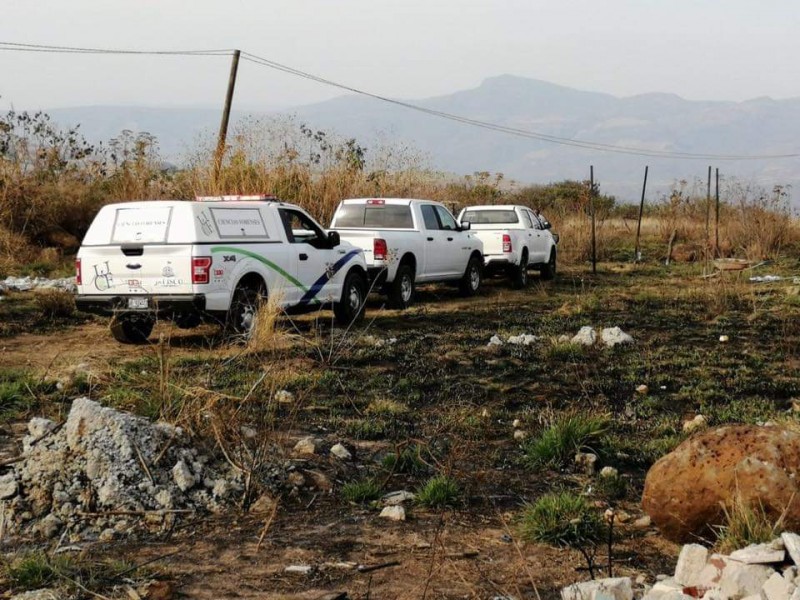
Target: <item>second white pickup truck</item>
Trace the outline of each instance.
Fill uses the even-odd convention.
[[[557,249],[558,236],[550,232],[550,223],[526,207],[517,205],[483,205],[466,207],[459,215],[460,222],[470,224],[471,229],[483,243],[484,249],[485,267],[488,274],[502,272],[507,274],[515,288],[521,288],[527,285],[529,268],[539,269],[542,279],[554,279],[556,271]]]
[[[330,228],[339,232],[342,241],[363,249],[371,281],[380,286],[393,308],[405,308],[412,303],[416,282],[457,282],[463,295],[474,295],[481,285],[483,264],[483,245],[467,224],[462,227],[444,205],[434,201],[418,199],[363,198],[342,200],[334,215]]]

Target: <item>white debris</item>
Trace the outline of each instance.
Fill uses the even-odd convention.
[[[76,292],[77,290],[74,277],[55,279],[50,279],[42,277],[31,278],[30,276],[17,278],[9,276],[4,281],[0,281],[0,291],[29,291],[35,289],[62,289],[69,292]]]
[[[676,582],[687,587],[697,585],[701,573],[706,565],[708,555],[708,551],[704,546],[697,544],[686,544],[681,550],[677,563],[674,577]]]
[[[620,344],[626,344],[633,343],[633,337],[621,330],[621,328],[614,326],[616,327],[606,328],[602,329],[601,338],[606,347],[613,347]]]
[[[316,441],[313,437],[309,436],[301,439],[296,443],[293,449],[296,454],[315,454],[316,448]]]
[[[597,339],[597,334],[594,328],[590,326],[583,326],[571,340],[571,343],[589,346],[594,345]]]
[[[691,433],[697,430],[705,428],[707,424],[707,420],[702,414],[698,414],[692,419],[684,422],[682,428],[684,433]]]
[[[404,490],[387,493],[381,499],[381,503],[385,506],[390,506],[399,505],[407,501],[413,501],[416,497],[414,493]]]
[[[330,450],[330,454],[342,460],[349,460],[352,458],[352,454],[348,451],[346,447],[340,443],[336,443]]]
[[[0,499],[7,499],[16,495],[18,490],[18,483],[13,472],[0,476]]]
[[[798,587],[792,582],[787,580],[780,574],[776,572],[762,585],[761,595],[766,600],[790,600],[790,598]]]
[[[521,441],[525,440],[528,436],[528,433],[524,430],[520,429],[516,429],[513,434],[513,439],[517,441]]]
[[[179,460],[174,466],[172,470],[172,475],[177,486],[184,492],[192,488],[196,484],[196,479],[187,464],[183,460]]]
[[[605,478],[615,478],[619,476],[618,470],[616,468],[609,466],[605,466],[599,473],[600,477]]]
[[[789,532],[785,532],[781,534],[781,538],[788,553],[795,565],[800,565],[800,535]]]
[[[291,573],[302,574],[306,575],[311,574],[313,570],[313,566],[309,565],[290,565],[283,570],[287,573]]]
[[[561,594],[562,600],[632,600],[633,596],[631,580],[627,577],[620,577],[618,578],[609,578],[589,581],[573,584],[562,589]]]
[[[727,335],[720,335],[719,338],[719,342],[724,343],[728,342],[729,340],[729,336]]]
[[[405,521],[406,517],[405,510],[402,506],[398,505],[390,505],[383,508],[379,516],[382,518],[384,518],[396,521]]]
[[[749,564],[766,564],[779,563],[783,561],[785,557],[785,550],[782,540],[778,539],[766,544],[752,544],[742,549],[737,550],[730,554],[730,559]]]
[[[647,394],[649,391],[649,387],[645,384],[639,384],[635,389],[636,392],[643,395]]]
[[[765,275],[763,276],[751,276],[749,279],[750,282],[758,283],[771,282],[776,282],[781,281],[784,279],[782,276],[772,275]]]
[[[747,596],[759,594],[763,585],[775,571],[768,566],[753,564],[746,564],[731,560],[725,568],[722,575],[719,586],[722,593],[724,595],[732,600],[739,600]]]
[[[495,346],[503,346],[503,342],[498,335],[493,335],[490,339],[487,345],[488,346],[490,347]]]
[[[295,395],[286,390],[280,390],[275,393],[274,397],[275,401],[281,404],[289,404],[294,403],[295,399]]]

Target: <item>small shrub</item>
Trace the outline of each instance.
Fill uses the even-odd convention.
[[[75,311],[75,303],[74,296],[70,293],[64,290],[58,289],[44,289],[36,292],[34,297],[37,306],[43,315],[48,318],[61,318],[71,316]]]
[[[350,482],[344,485],[341,491],[343,498],[349,502],[358,503],[366,503],[377,499],[381,496],[382,490],[380,484],[370,477],[359,481]]]
[[[771,517],[760,502],[756,505],[748,504],[738,493],[729,504],[723,507],[724,515],[724,524],[717,528],[717,545],[720,552],[725,553],[753,544],[769,542],[779,535],[783,530],[781,517],[776,519]]]
[[[281,304],[282,298],[281,294],[277,293],[273,293],[264,301],[260,301],[257,307],[253,326],[250,332],[247,340],[247,344],[250,349],[257,352],[269,350],[273,349],[281,343],[284,337],[277,327],[278,320],[282,312]]]
[[[366,414],[371,415],[377,415],[387,417],[396,417],[408,413],[409,409],[407,405],[390,399],[379,399],[371,402],[366,409]]]
[[[57,574],[53,567],[48,561],[47,556],[42,552],[37,551],[26,554],[16,558],[5,568],[5,575],[12,587],[16,589],[27,590],[41,588],[50,584],[57,579]]]
[[[600,476],[596,479],[594,488],[597,495],[604,499],[611,501],[621,500],[625,497],[627,490],[627,483],[625,479],[618,474],[607,476]]]
[[[545,349],[545,357],[547,361],[562,362],[574,362],[579,361],[583,358],[586,347],[578,343],[566,342],[558,342]]]
[[[419,504],[431,508],[441,508],[447,506],[453,506],[458,500],[460,493],[459,487],[456,482],[444,475],[431,478],[422,489],[418,491],[416,500]]]
[[[591,449],[591,445],[600,441],[607,428],[606,418],[574,414],[562,418],[546,429],[538,436],[525,445],[525,463],[534,468],[562,468],[571,462],[576,452],[587,449]]]
[[[605,527],[599,515],[591,509],[584,498],[567,491],[546,494],[525,508],[521,522],[521,531],[523,539],[560,546],[579,547],[596,543],[604,535]]]
[[[423,449],[417,445],[413,445],[405,448],[398,453],[391,453],[385,456],[382,461],[382,466],[386,469],[395,473],[402,473],[414,475],[420,475],[429,472],[429,467],[423,457]]]
[[[370,419],[356,419],[348,420],[344,425],[344,431],[347,436],[359,440],[378,440],[386,438],[391,429],[388,423],[382,419],[374,417]]]

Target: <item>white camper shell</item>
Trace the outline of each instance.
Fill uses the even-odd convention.
[[[219,321],[237,333],[247,334],[252,328],[258,300],[270,296],[284,309],[304,310],[332,305],[338,321],[347,324],[362,317],[367,293],[366,266],[362,250],[342,241],[336,232],[328,233],[299,207],[262,196],[217,196],[188,201],[141,201],[106,205],[98,212],[84,239],[76,261],[78,292],[76,303],[81,310],[115,316],[111,331],[122,342],[144,342],[150,334],[156,317],[173,319],[181,327],[193,327],[205,320]]]

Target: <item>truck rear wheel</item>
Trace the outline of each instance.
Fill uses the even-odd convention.
[[[237,287],[234,292],[227,318],[226,327],[229,334],[235,337],[249,338],[254,328],[258,310],[258,305],[261,295],[257,290],[245,287]]]
[[[335,303],[333,309],[337,324],[346,327],[363,319],[365,310],[365,304],[367,284],[365,279],[361,274],[356,271],[351,271],[346,277],[344,283],[340,302]]]
[[[401,264],[398,268],[393,281],[389,287],[388,300],[390,308],[404,309],[412,304],[415,289],[415,275],[414,270],[409,264]]]
[[[459,290],[462,296],[472,296],[476,294],[480,288],[482,280],[482,273],[483,259],[477,256],[472,256],[469,261],[465,272],[459,284]]]
[[[520,260],[520,264],[514,268],[511,277],[512,288],[517,289],[521,289],[527,286],[528,280],[528,257],[527,250],[524,250]]]
[[[128,344],[141,344],[146,343],[151,333],[154,326],[154,319],[151,315],[135,313],[122,313],[113,317],[110,326],[111,332],[113,336],[118,342]]]

